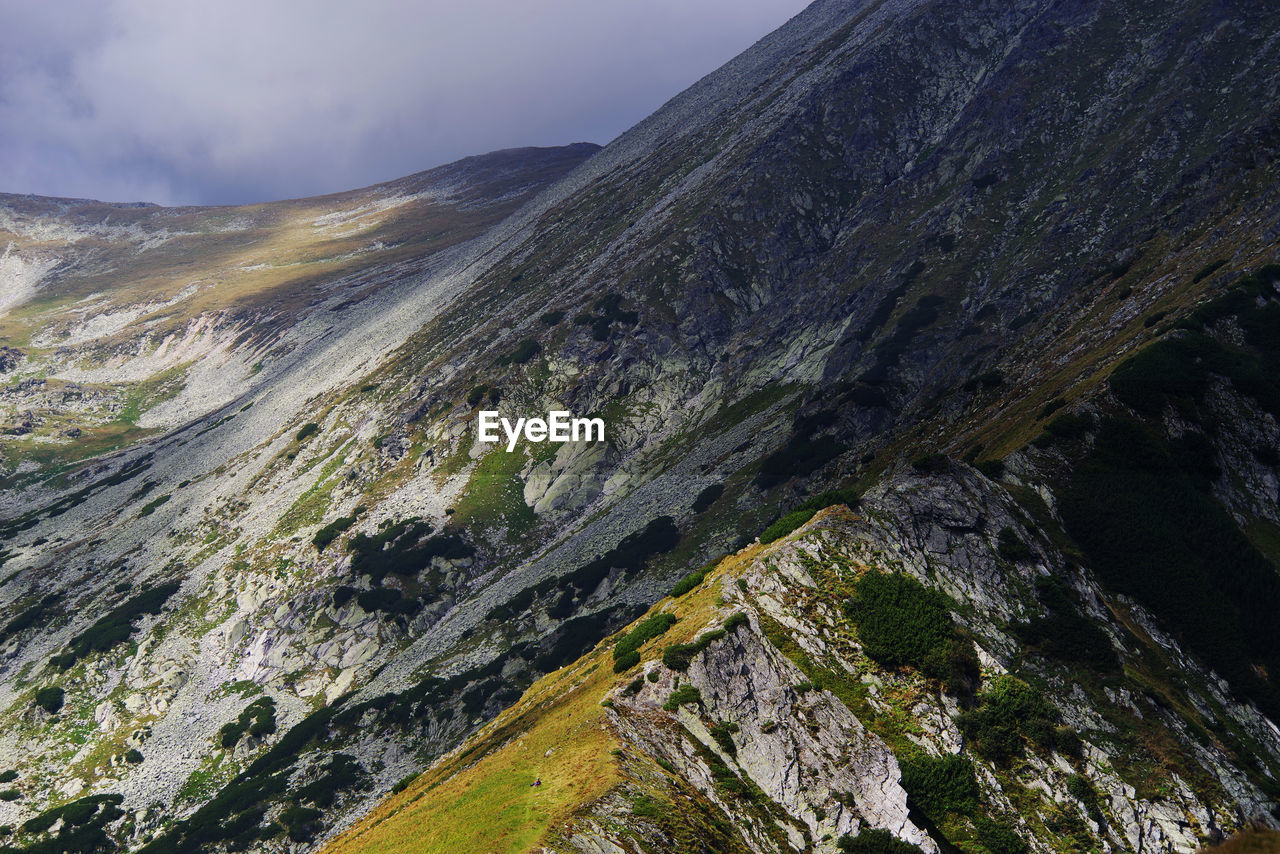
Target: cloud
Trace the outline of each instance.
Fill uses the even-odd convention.
[[[166,0],[62,0],[55,4],[0,1],[0,191],[169,203],[231,203],[318,194],[361,186],[501,147],[607,141],[799,11],[803,0],[487,0],[478,3],[304,0],[225,0],[211,4],[173,3]]]

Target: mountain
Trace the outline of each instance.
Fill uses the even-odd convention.
[[[1,700],[7,785],[0,808],[15,850],[728,850],[1189,851],[1248,826],[1276,827],[1280,643],[1280,371],[1277,169],[1280,11],[1253,3],[820,1],[607,146],[502,151],[350,194],[243,208],[172,209],[5,196],[5,402]],[[564,409],[606,422],[606,442],[496,446],[476,441],[478,410],[515,417]]]

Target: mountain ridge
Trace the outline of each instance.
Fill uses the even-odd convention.
[[[985,681],[1073,679],[1151,723],[1093,718],[1080,739],[1125,773],[1088,765],[1074,772],[1125,802],[1168,818],[1149,850],[1190,850],[1245,813],[1271,824],[1255,807],[1280,770],[1265,708],[1271,640],[1231,574],[1215,576],[1210,548],[1178,545],[1176,589],[1248,632],[1230,648],[1209,644],[1194,613],[1158,596],[1159,568],[1126,552],[1078,510],[1114,493],[1131,502],[1176,496],[1244,564],[1278,560],[1274,398],[1275,196],[1276,13],[1250,5],[873,2],[823,0],[604,148],[545,149],[451,197],[446,185],[464,166],[439,167],[441,197],[413,204],[367,190],[281,204],[272,224],[206,223],[247,241],[195,259],[214,286],[183,298],[184,277],[161,265],[158,290],[106,291],[118,329],[85,326],[93,277],[0,317],[11,431],[4,441],[5,648],[0,699],[20,800],[0,803],[11,827],[89,797],[123,793],[131,819],[87,824],[131,850],[309,849],[369,809],[401,779],[432,764],[543,678],[569,667],[659,601],[675,579],[747,546],[776,520],[833,488],[867,493],[914,579],[951,597],[951,619],[983,637]],[[474,441],[474,412],[481,404],[509,412],[572,411],[606,418],[607,445],[523,446],[510,454]],[[1003,615],[972,618],[949,579],[962,573],[917,528],[949,531],[998,575],[1012,562],[1029,639],[1015,656]],[[1035,851],[1136,845],[1084,811],[1085,827],[1047,803],[1020,814],[1019,837]],[[1051,627],[1080,631],[1077,609],[1120,637],[1133,674],[1061,658]],[[1200,815],[1179,787],[1202,756],[1238,785],[1193,832],[1168,815]],[[908,498],[932,477],[952,478],[1012,519],[1007,536],[939,492],[936,505]],[[913,844],[991,846],[996,838],[945,809]],[[791,846],[831,850],[849,823],[807,840],[826,820],[767,796],[759,808],[791,810]],[[1079,601],[1036,590],[1018,543],[1057,578],[1092,571]],[[962,717],[935,678],[906,670],[905,683],[955,729]],[[148,243],[122,231],[124,243],[86,247],[82,270]],[[825,624],[866,668],[858,627],[823,617]],[[988,805],[1030,785],[1012,772],[980,789]],[[965,733],[925,751],[970,756],[982,740]],[[54,845],[60,831],[18,829],[19,847]],[[1110,467],[1105,453],[1124,440],[1141,467]],[[760,820],[723,801],[719,820],[740,829]],[[703,762],[673,784],[690,793],[715,770]],[[180,584],[155,610],[135,596]],[[60,708],[48,712],[36,693],[57,686]],[[1133,529],[1179,541],[1137,514]],[[14,246],[21,263],[43,259],[32,243]],[[1125,794],[1149,778],[1169,791]],[[870,727],[878,711],[841,710]],[[768,832],[742,844],[772,851]],[[162,361],[182,345],[194,360]]]

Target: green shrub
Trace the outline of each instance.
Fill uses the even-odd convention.
[[[295,440],[300,443],[305,441],[309,438],[317,433],[320,429],[318,424],[314,422],[305,423],[295,436]]]
[[[517,344],[513,351],[497,360],[500,365],[517,364],[523,364],[529,361],[542,351],[541,344],[531,339],[524,339]]]
[[[17,769],[10,769],[0,773],[0,783],[10,783],[17,779],[19,775]]]
[[[997,370],[991,370],[975,376],[966,381],[962,386],[963,390],[971,392],[978,390],[980,388],[995,388],[1003,384],[1004,380],[1003,372]]]
[[[669,646],[663,651],[662,662],[670,669],[683,672],[688,669],[694,656],[702,652],[712,643],[726,636],[726,630],[722,628],[705,632],[692,642]]]
[[[1060,715],[1038,690],[1013,676],[1005,675],[995,680],[987,689],[978,695],[976,707],[960,716],[960,727],[978,754],[988,759],[999,762],[1022,754],[1027,742],[1047,751],[1056,747],[1058,742],[1057,722]]]
[[[1191,280],[1193,284],[1198,283],[1212,274],[1222,267],[1228,262],[1224,259],[1218,259],[1207,264],[1198,270]]]
[[[350,515],[337,518],[320,528],[314,536],[312,542],[315,547],[321,552],[339,536],[353,525],[358,515],[358,511]]]
[[[1095,423],[1093,417],[1087,413],[1078,414],[1067,412],[1059,415],[1046,425],[1045,430],[1033,443],[1038,447],[1047,447],[1053,444],[1056,440],[1061,439],[1070,441],[1082,438],[1094,429]]]
[[[932,649],[945,643],[951,635],[952,623],[946,601],[941,593],[923,587],[919,582],[907,575],[872,572],[864,575],[857,585],[856,598],[851,602],[853,615],[863,647],[869,656],[887,666],[913,665],[919,667]]]
[[[749,625],[749,619],[746,612],[738,611],[726,618],[723,624],[724,630],[728,633],[733,633],[738,627]]]
[[[842,835],[837,842],[837,846],[842,854],[924,854],[919,847],[896,838],[888,830],[875,828],[865,828],[856,836]]]
[[[636,650],[618,655],[615,650],[613,669],[615,673],[621,673],[638,665],[641,661],[641,656]]]
[[[143,614],[158,614],[167,601],[180,587],[177,581],[160,585],[131,598],[94,623],[87,630],[73,638],[67,650],[51,659],[51,663],[62,669],[67,669],[77,661],[93,652],[105,651],[127,640],[134,631],[134,624]]]
[[[669,552],[679,543],[680,533],[671,516],[663,516],[651,520],[644,528],[625,537],[614,548],[578,569],[559,578],[562,590],[571,586],[583,593],[588,593],[596,588],[608,575],[611,569],[620,569],[627,573],[637,572],[654,555]]]
[[[1003,461],[996,459],[989,459],[975,463],[975,468],[989,479],[997,481],[1003,477],[1006,467]]]
[[[340,608],[353,598],[356,594],[355,588],[345,585],[341,585],[334,589],[332,597],[333,607]]]
[[[639,662],[638,649],[647,642],[663,634],[677,622],[676,617],[669,613],[658,613],[650,616],[640,623],[615,644],[613,654],[615,661],[615,672],[622,672]],[[630,662],[624,666],[620,666],[624,660]]]
[[[695,499],[692,505],[693,512],[700,514],[709,508],[723,493],[725,489],[723,485],[716,483],[708,486],[701,491]]]
[[[1098,672],[1115,672],[1119,664],[1109,636],[1094,622],[1081,614],[1064,584],[1055,577],[1047,577],[1037,581],[1036,589],[1037,597],[1047,610],[1047,614],[1012,626],[1013,633],[1029,649],[1058,660],[1085,665]]]
[[[851,508],[857,508],[861,497],[853,487],[841,490],[827,491],[808,499],[770,525],[760,536],[760,543],[765,544],[773,542],[790,533],[809,521],[818,511],[831,506],[842,504]]]
[[[950,463],[946,455],[939,453],[931,453],[917,457],[911,461],[912,468],[923,474],[938,474],[946,472],[949,468]]]
[[[1030,560],[1033,556],[1032,550],[1017,534],[1010,526],[1005,526],[998,532],[997,543],[999,555],[1009,561],[1016,562]]]
[[[670,595],[677,598],[699,587],[706,577],[715,567],[717,563],[711,562],[692,572],[676,582],[671,591]]]
[[[931,678],[943,680],[953,693],[967,693],[976,682],[978,674],[976,655],[971,641],[959,635],[951,616],[947,597],[939,591],[926,588],[909,575],[868,572],[857,582],[854,598],[845,605],[846,614],[854,621],[862,647],[869,657],[888,667],[912,666]]]
[[[565,316],[565,311],[561,310],[553,310],[543,313],[539,318],[542,323],[547,326],[554,326],[560,322]]]
[[[125,752],[125,760],[130,764],[139,764],[144,761],[144,757],[142,753],[134,747]]]
[[[1104,824],[1104,818],[1099,801],[1097,792],[1090,780],[1079,773],[1067,776],[1066,785],[1069,794],[1083,805],[1092,820],[1099,824]]]
[[[736,756],[737,748],[732,736],[740,730],[739,724],[732,722],[719,722],[710,728],[709,733],[724,752],[731,756]]]
[[[393,785],[391,790],[393,794],[397,794],[407,789],[419,775],[419,772],[414,772],[402,778]]]
[[[761,462],[759,471],[754,480],[755,484],[762,489],[769,489],[793,477],[804,477],[816,471],[828,462],[844,453],[849,448],[841,442],[831,436],[821,436],[814,438],[794,436],[785,447],[765,457]]]
[[[907,791],[910,805],[918,809],[936,824],[949,813],[972,814],[977,810],[980,792],[971,762],[967,757],[951,754],[939,757],[917,754],[899,760],[903,788]]]
[[[761,544],[767,544],[773,542],[797,529],[806,523],[816,514],[817,510],[795,510],[784,515],[765,529],[759,537]]]
[[[47,686],[36,691],[34,697],[34,704],[51,714],[56,714],[62,707],[64,703],[65,693],[61,687],[55,686]]]
[[[683,685],[675,689],[664,704],[663,707],[665,711],[676,711],[682,705],[698,703],[702,702],[699,690],[695,687],[687,685]]]
[[[11,788],[10,789],[0,790],[0,801],[5,801],[10,802],[19,800],[21,797],[21,791]]]
[[[467,398],[467,402],[469,406],[474,408],[483,400],[485,395],[488,391],[488,385],[482,384],[473,387],[468,394]]]
[[[985,817],[978,817],[973,820],[979,841],[989,854],[1026,854],[1030,850],[1027,842],[1016,832]]]
[[[45,596],[11,619],[0,632],[0,642],[16,635],[40,622],[47,616],[51,616],[54,607],[62,598],[62,593],[53,593]]]
[[[1059,504],[1064,525],[1104,584],[1141,602],[1172,630],[1190,650],[1204,657],[1236,690],[1260,703],[1272,714],[1280,714],[1280,697],[1274,685],[1259,676],[1255,664],[1272,673],[1280,672],[1280,636],[1274,630],[1276,613],[1280,613],[1280,574],[1243,534],[1227,510],[1202,488],[1209,473],[1202,454],[1186,452],[1194,444],[1184,441],[1176,453],[1164,439],[1157,418],[1150,425],[1129,417],[1104,420],[1093,447],[1076,466]]]

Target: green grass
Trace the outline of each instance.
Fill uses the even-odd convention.
[[[455,523],[465,526],[493,527],[498,525],[505,526],[508,542],[516,543],[537,521],[536,513],[524,501],[523,484],[518,475],[526,460],[526,451],[521,447],[510,453],[502,449],[491,450],[477,463],[465,488],[455,507]]]

